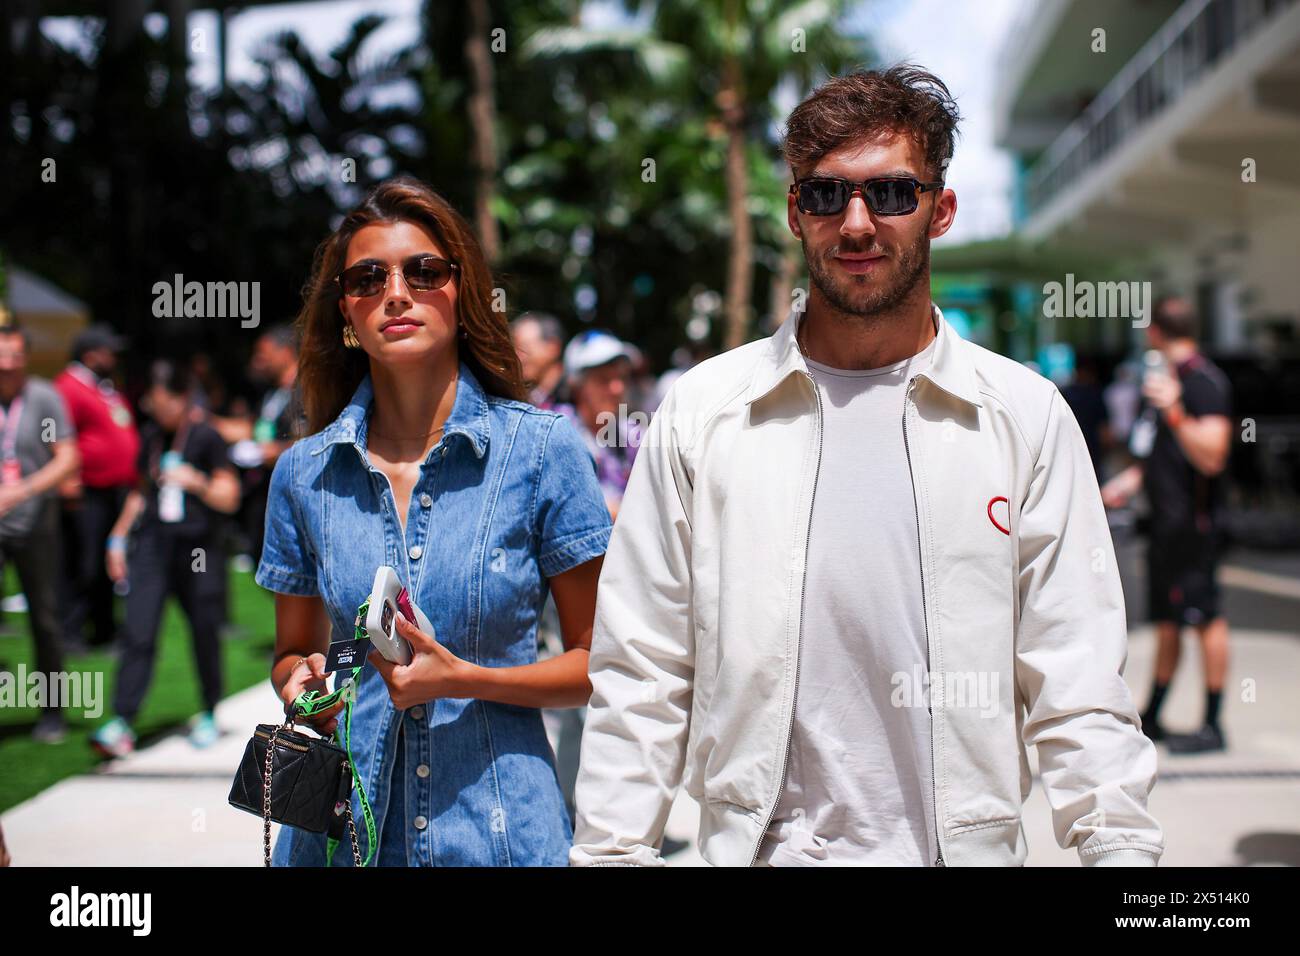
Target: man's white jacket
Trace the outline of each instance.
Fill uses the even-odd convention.
[[[960,338],[935,308],[937,337],[930,370],[911,379],[899,425],[910,462],[920,546],[920,576],[930,664],[929,699],[902,694],[912,706],[930,706],[939,865],[1020,865],[1027,855],[1020,810],[1032,784],[1025,746],[1035,746],[1059,846],[1076,847],[1083,864],[1155,865],[1164,847],[1162,828],[1145,808],[1158,763],[1122,675],[1128,651],[1123,593],[1096,478],[1079,426],[1054,383],[1014,362]],[[593,687],[582,741],[571,864],[662,864],[658,849],[670,808],[680,785],[701,805],[700,851],[714,865],[751,865],[783,788],[797,687],[803,609],[821,597],[804,589],[809,529],[821,453],[821,402],[795,340],[797,314],[774,335],[707,360],[678,378],[653,417],[632,471],[600,576],[590,666]],[[864,527],[862,548],[880,547]]]

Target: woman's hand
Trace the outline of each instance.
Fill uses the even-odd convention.
[[[207,488],[209,480],[208,476],[188,463],[182,463],[168,470],[163,478],[164,483],[179,485],[183,490],[197,497],[201,497]]]
[[[27,495],[20,483],[0,485],[0,516],[4,515],[20,505],[27,499]]]
[[[280,696],[287,710],[300,694],[308,690],[327,691],[325,666],[326,658],[322,653],[314,653],[296,663],[286,682],[281,689]],[[321,713],[308,717],[299,716],[295,719],[301,723],[306,723],[323,736],[330,736],[337,727],[336,715],[345,707],[345,701],[341,699],[336,704]]]
[[[124,546],[110,544],[106,550],[105,555],[105,566],[108,577],[115,583],[119,583],[127,577],[127,568],[126,551]]]
[[[1161,411],[1166,410],[1180,401],[1182,396],[1181,380],[1175,374],[1148,374],[1144,379],[1142,386],[1142,394],[1148,402]]]
[[[409,665],[394,664],[383,657],[377,649],[371,651],[367,659],[379,672],[387,685],[393,705],[401,710],[438,698],[466,697],[466,675],[471,665],[455,656],[430,636],[420,630],[400,613],[394,616],[398,634],[410,643],[413,655]]]
[[[1140,491],[1143,478],[1142,467],[1134,465],[1127,468],[1117,474],[1103,484],[1100,490],[1103,503],[1106,508],[1117,508],[1124,507],[1132,497]]]
[[[145,499],[139,490],[134,489],[128,493],[121,512],[110,529],[105,557],[106,572],[114,583],[119,583],[125,579],[128,571],[126,554],[128,538],[137,520],[145,507]]]

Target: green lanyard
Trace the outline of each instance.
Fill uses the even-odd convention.
[[[372,811],[350,747],[353,704],[356,699],[356,680],[362,668],[354,668],[335,691],[324,694],[315,690],[302,692],[294,701],[293,709],[298,716],[309,717],[327,710],[341,699],[345,702],[343,719],[336,726],[335,741],[346,750],[349,767],[353,770],[353,780],[358,792],[368,839],[367,851],[362,866],[368,866],[374,854],[376,841],[376,829]],[[369,598],[359,608],[355,624],[354,638],[359,639],[368,639],[364,625],[369,606]],[[333,856],[340,841],[327,836],[327,855],[326,866],[331,866]]]

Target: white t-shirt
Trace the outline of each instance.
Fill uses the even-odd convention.
[[[809,360],[807,364],[821,394],[823,425],[821,461],[813,503],[794,722],[784,791],[760,848],[759,858],[775,865],[930,865],[936,855],[928,695],[914,693],[928,673],[928,653],[923,612],[915,504],[902,427],[907,381],[930,366],[934,341],[917,355],[887,367],[863,371],[834,369]],[[909,692],[894,692],[904,682]]]

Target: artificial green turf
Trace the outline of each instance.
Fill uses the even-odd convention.
[[[103,714],[94,720],[83,717],[81,710],[64,711],[69,730],[62,744],[40,744],[30,737],[39,713],[35,708],[0,707],[0,812],[8,809],[66,777],[92,770],[101,760],[87,743],[91,732],[110,717],[117,661],[108,654],[98,652],[65,659],[64,671],[103,671]],[[202,708],[202,700],[186,621],[173,598],[165,610],[152,683],[134,726],[141,746],[181,727]],[[222,640],[224,692],[228,695],[268,679],[274,640],[274,597],[253,583],[252,574],[228,570],[230,631]],[[0,614],[0,670],[15,673],[20,662],[30,671],[34,668],[34,652],[27,614]],[[7,596],[20,590],[11,566],[5,573],[4,592]],[[125,608],[118,598],[119,625]]]

